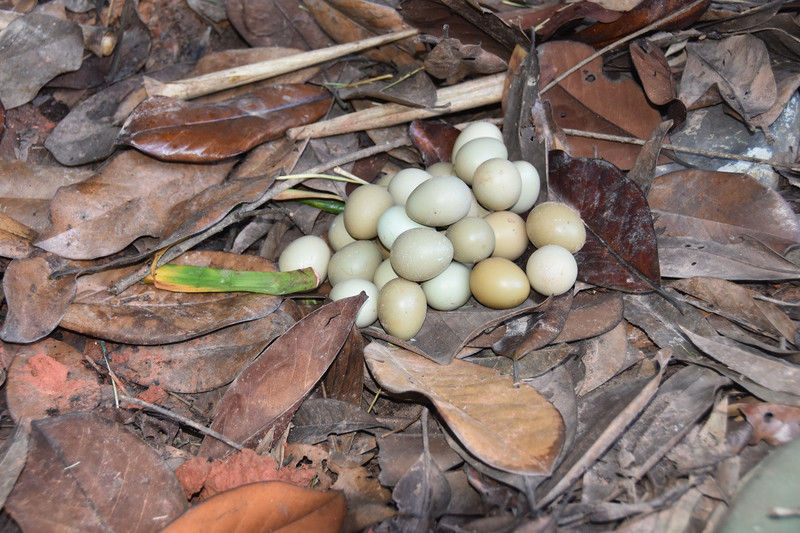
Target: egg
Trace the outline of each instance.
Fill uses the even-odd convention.
[[[501,211],[510,208],[519,200],[522,187],[522,180],[517,166],[512,162],[503,158],[492,158],[480,164],[473,174],[472,190],[479,203],[485,208],[496,211]]]
[[[518,214],[523,214],[532,208],[537,201],[540,191],[541,183],[538,171],[531,163],[523,160],[515,161],[514,162],[520,174],[521,180],[521,190],[519,198],[515,204],[507,210]]]
[[[544,296],[565,294],[575,283],[578,270],[576,260],[570,251],[560,246],[551,244],[543,246],[532,253],[528,260],[526,267],[526,273],[532,288]]]
[[[438,176],[430,179],[421,184],[410,194],[406,203],[406,212],[410,218],[420,224],[433,227],[440,226],[447,226],[463,218],[470,210],[472,196],[469,187],[462,181],[454,176]]]
[[[450,162],[441,161],[436,163],[435,163],[425,170],[432,176],[449,175],[454,175],[454,165]]]
[[[376,237],[378,219],[384,211],[393,205],[393,200],[386,188],[372,184],[366,184],[358,187],[350,194],[345,203],[343,214],[344,225],[347,231],[353,238],[361,240],[368,240]]]
[[[432,278],[440,273],[449,265],[453,258],[453,245],[446,236],[430,228],[416,228],[405,231],[397,237],[392,248],[390,259],[392,268],[400,277],[413,281],[424,281]]]
[[[424,170],[415,168],[406,168],[396,173],[389,184],[387,189],[396,205],[405,205],[409,195],[418,186],[432,177],[430,173]]]
[[[453,259],[458,262],[470,264],[475,263],[490,256],[493,252],[495,247],[495,235],[492,227],[484,218],[474,217],[465,217],[449,227],[445,235],[453,245],[454,252]]]
[[[474,266],[470,275],[470,290],[477,301],[486,306],[497,309],[505,309],[515,307],[525,301],[529,295],[531,286],[526,273],[518,266],[510,260],[498,257],[490,257],[478,263]]]
[[[456,154],[465,143],[477,138],[494,138],[502,142],[503,138],[502,132],[497,126],[490,122],[482,121],[474,122],[468,125],[459,133],[453,146],[451,161],[455,160]]]
[[[489,223],[493,230],[495,235],[495,246],[492,256],[505,258],[510,260],[514,260],[518,258],[523,254],[529,243],[526,228],[525,221],[518,215],[509,211],[497,211],[485,216],[484,220]]]
[[[356,240],[348,233],[344,225],[344,217],[343,213],[339,213],[334,217],[328,230],[328,240],[332,249],[335,252]]]
[[[341,282],[334,286],[330,292],[329,297],[334,301],[357,295],[363,291],[367,296],[367,300],[362,305],[356,317],[356,326],[361,328],[366,327],[374,323],[378,317],[378,309],[379,291],[377,287],[370,281],[358,278],[352,278]]]
[[[311,235],[307,235],[299,238],[292,242],[284,249],[279,258],[278,264],[280,271],[284,272],[309,267],[313,268],[320,282],[320,283],[326,278],[328,270],[328,266],[331,256],[330,250],[327,243],[320,237]]]
[[[385,284],[379,293],[378,316],[382,326],[387,333],[404,340],[408,340],[418,333],[424,322],[427,312],[427,303],[423,289],[417,283],[401,278],[396,278]]]
[[[557,202],[544,202],[533,208],[526,219],[526,232],[532,244],[538,248],[550,244],[562,246],[572,253],[579,251],[585,243],[586,233],[580,214],[565,204]]]
[[[481,137],[469,141],[460,148],[453,161],[456,175],[466,183],[472,186],[474,172],[481,163],[493,158],[508,159],[508,151],[504,143],[500,140],[489,137]]]
[[[391,260],[387,258],[378,266],[373,277],[373,282],[379,290],[389,281],[399,277],[392,267],[391,264]]]
[[[465,304],[471,296],[470,285],[470,268],[458,262],[452,262],[443,272],[431,279],[422,283],[421,286],[425,294],[428,305],[436,310],[447,311],[457,309]]]
[[[372,280],[375,272],[382,260],[380,250],[377,244],[371,241],[356,241],[347,245],[335,253],[331,258],[328,267],[328,279],[332,286],[347,279],[358,278]]]
[[[396,238],[402,233],[409,229],[425,227],[409,218],[403,205],[394,205],[385,211],[378,220],[378,237],[381,243],[385,246],[387,250],[391,249]]]

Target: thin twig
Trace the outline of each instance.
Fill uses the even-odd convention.
[[[239,451],[244,450],[243,446],[226,437],[220,433],[190,419],[157,405],[125,395],[121,395],[119,400],[149,410],[161,415],[175,420],[180,423],[191,427],[202,433],[218,440]]]
[[[800,171],[800,164],[796,163],[787,163],[771,159],[766,159],[743,155],[740,155],[701,149],[678,146],[673,144],[665,143],[660,147],[664,150],[668,150],[713,158],[736,160],[769,165],[780,168],[784,168],[796,171]],[[567,128],[562,128],[562,131],[568,135],[618,142],[637,145],[643,145],[648,141],[637,138],[592,132]]]
[[[572,67],[560,75],[539,91],[543,94],[567,77],[578,70],[585,65],[609,51],[618,47],[676,19],[704,2],[706,0],[696,0],[696,1],[662,19],[660,19],[637,31],[621,39],[616,41],[597,51],[593,54]]]

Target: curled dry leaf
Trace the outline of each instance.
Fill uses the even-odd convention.
[[[56,530],[149,532],[158,530],[180,515],[188,507],[183,492],[173,473],[150,446],[124,427],[91,413],[74,413],[34,422],[32,426],[30,449],[26,466],[6,503],[7,511],[25,531],[52,531]]]
[[[280,435],[310,390],[324,374],[348,337],[358,311],[367,297],[362,294],[327,304],[302,319],[277,340],[252,364],[245,368],[229,387],[219,405],[218,413],[210,427],[245,446],[254,448],[271,428],[276,428],[276,434]],[[201,457],[220,458],[231,452],[228,446],[210,437],[206,437],[197,453]]]
[[[586,245],[575,254],[578,265],[578,278],[583,281],[604,287],[634,292],[644,292],[656,289],[660,283],[660,275],[656,235],[647,201],[639,188],[612,165],[604,161],[593,159],[572,159],[562,151],[550,152],[550,166],[549,185],[550,199],[566,203],[579,212],[587,229]]]
[[[304,125],[317,120],[329,109],[330,95],[326,90],[308,85],[276,85],[214,104],[186,102],[163,96],[150,97],[136,107],[124,124],[117,141],[132,146],[159,159],[184,162],[210,162],[231,158],[269,140],[277,138],[290,128]]]
[[[444,367],[408,351],[373,342],[365,347],[365,356],[371,372],[382,387],[395,394],[418,393],[430,400],[445,423],[469,452],[490,466],[504,471],[522,474],[549,474],[563,445],[564,431],[563,421],[558,411],[543,397],[531,387],[514,388],[511,376],[501,376],[497,371],[457,360]]]
[[[339,531],[346,515],[347,505],[343,493],[336,491],[316,491],[277,481],[248,484],[222,493],[194,506],[163,529],[161,533],[195,533],[199,531],[310,531],[322,533],[335,533]]]

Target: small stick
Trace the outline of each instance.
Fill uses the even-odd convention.
[[[335,59],[370,48],[417,35],[417,29],[409,29],[397,32],[301,53],[289,56],[232,68],[186,79],[163,83],[151,78],[145,78],[145,87],[149,96],[165,96],[182,99],[189,99],[273,77]]]
[[[191,427],[199,431],[204,434],[216,439],[239,451],[244,450],[243,446],[226,437],[220,433],[179,414],[173,412],[157,405],[125,395],[121,395],[119,399],[124,402],[152,411],[161,415],[175,420],[180,423]]]
[[[456,85],[440,89],[437,93],[437,101],[433,108],[414,108],[394,103],[390,103],[379,105],[331,119],[289,129],[286,134],[291,139],[317,138],[409,123],[414,120],[428,118],[497,103],[501,101],[505,77],[505,73],[483,77]]]
[[[761,164],[766,164],[775,167],[784,168],[796,171],[800,170],[800,164],[796,163],[786,163],[771,159],[764,159],[750,156],[733,154],[693,148],[678,146],[666,143],[661,146],[663,150],[668,150],[713,158],[717,158],[743,161]],[[561,128],[565,134],[570,135],[638,145],[644,145],[646,141],[637,138],[598,133],[566,128]]]

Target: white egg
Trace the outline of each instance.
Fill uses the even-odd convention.
[[[280,255],[278,265],[280,270],[284,272],[309,267],[313,268],[317,275],[320,282],[326,278],[328,271],[328,267],[331,256],[330,250],[327,243],[320,237],[311,235],[307,235],[299,238],[288,245]]]
[[[508,210],[518,214],[524,213],[532,208],[538,199],[541,185],[539,173],[532,164],[524,160],[514,161],[520,174],[522,187],[518,201]]]
[[[394,205],[385,211],[378,220],[378,237],[383,245],[387,250],[391,250],[393,244],[397,236],[409,229],[425,227],[409,218],[404,205]]]
[[[348,244],[356,241],[347,231],[344,222],[344,217],[343,213],[339,213],[332,221],[328,231],[328,238],[330,245],[334,252],[339,250]]]
[[[429,306],[437,310],[446,311],[457,309],[464,305],[469,299],[471,295],[470,286],[470,268],[458,262],[452,262],[443,272],[431,279],[422,283],[421,286],[425,294]]]
[[[508,159],[508,151],[504,143],[500,140],[489,137],[480,137],[467,142],[458,152],[454,160],[454,167],[457,176],[469,185],[472,185],[474,173],[478,166],[489,159],[496,158]]]
[[[466,216],[470,209],[472,200],[472,195],[468,186],[461,180],[454,176],[438,176],[425,181],[412,192],[406,203],[406,212],[411,219],[423,225],[432,227],[447,226]]]
[[[482,121],[472,123],[464,128],[457,137],[453,147],[451,161],[454,161],[458,151],[466,143],[477,138],[481,138],[488,137],[503,141],[503,136],[501,131],[497,126],[489,122]]]
[[[408,197],[418,186],[432,177],[427,171],[415,168],[406,168],[396,173],[388,185],[388,191],[396,205],[405,205]]]
[[[532,288],[537,292],[543,295],[559,295],[567,292],[575,283],[578,270],[576,260],[570,251],[558,245],[545,245],[532,253],[528,260],[526,267],[526,273]]]
[[[330,292],[330,298],[334,301],[360,294],[363,290],[368,297],[357,314],[356,325],[361,328],[366,327],[374,323],[378,317],[378,309],[379,291],[377,287],[370,281],[358,278],[353,278],[341,282],[334,286]]]

